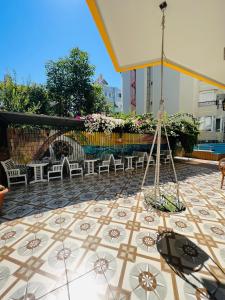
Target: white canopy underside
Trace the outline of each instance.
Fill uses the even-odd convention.
[[[225,89],[225,60],[224,56],[225,40],[225,0],[167,0],[165,39],[165,45],[166,65],[172,68]],[[158,4],[164,1],[154,0],[86,0],[111,57],[116,70],[120,72],[126,71],[132,69],[155,65],[160,63],[161,45],[161,20],[162,14]]]

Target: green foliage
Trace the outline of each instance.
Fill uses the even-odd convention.
[[[0,82],[0,101],[2,103],[4,110],[16,112],[40,113],[44,114],[49,112],[48,98],[46,89],[41,85],[27,83],[26,85],[21,85],[17,84],[16,80],[16,76],[11,76],[10,74],[6,74],[2,82]]]
[[[89,62],[88,54],[87,53],[76,48],[71,50],[69,55],[55,61],[50,61],[46,64],[47,82],[46,86],[33,83],[21,84],[17,84],[16,80],[16,76],[12,76],[8,73],[2,82],[0,82],[0,101],[3,105],[4,109],[8,111],[23,112],[43,114],[50,114],[62,116],[86,115],[92,113],[109,113],[112,111],[112,107],[106,102],[101,86],[93,83],[92,80],[95,68]]]
[[[32,84],[27,86],[29,97],[29,101],[38,107],[38,108],[36,111],[37,114],[51,114],[51,103],[48,96],[48,92],[45,86],[43,85],[39,85],[34,83]]]
[[[39,104],[31,103],[30,104],[29,94],[27,86],[23,85],[17,85],[15,77],[13,78],[11,75],[7,74],[4,79],[0,84],[0,100],[2,103],[5,110],[17,112],[22,112],[27,111],[25,112],[35,113],[39,107]]]
[[[152,114],[137,115],[117,113],[110,116],[106,116],[98,114],[89,115],[85,117],[85,126],[87,131],[93,132],[101,130],[107,132],[121,132],[150,134],[154,134],[155,130],[156,130],[157,120],[153,118]],[[177,113],[177,114],[170,116],[166,114],[164,116],[164,123],[166,126],[167,133],[169,137],[172,150],[175,150],[178,142],[180,142],[185,151],[189,153],[193,151],[193,146],[197,143],[197,139],[199,132],[198,128],[199,124],[197,120],[191,115],[182,113]],[[162,135],[165,135],[164,127],[162,127]]]
[[[199,123],[196,118],[193,117],[193,115],[184,113],[178,113],[169,117],[167,116],[165,121],[166,125],[168,128],[168,135],[172,138],[174,146],[175,145],[177,145],[177,141],[179,141],[185,151],[185,152],[190,153],[193,151],[194,145],[196,145],[199,132]]]
[[[90,102],[88,106],[88,110],[87,113],[101,113],[103,112],[107,114],[110,114],[113,109],[112,105],[108,103],[105,99],[105,96],[103,92],[102,86],[99,86],[101,85],[95,83],[95,84],[92,85],[92,97],[89,98]]]
[[[137,115],[120,113],[115,113],[110,115],[114,117],[114,118],[124,120],[123,129],[124,132],[141,133],[154,133],[156,126],[156,121],[151,113],[149,113],[141,115]],[[118,127],[117,130],[119,129]]]
[[[100,87],[92,83],[92,78],[95,70],[94,66],[90,64],[87,52],[82,51],[77,48],[71,50],[69,55],[56,61],[50,61],[46,64],[47,80],[47,87],[51,101],[55,103],[53,110],[55,115],[66,116],[70,113],[73,115],[81,115],[98,112],[109,111],[104,100],[102,91]]]

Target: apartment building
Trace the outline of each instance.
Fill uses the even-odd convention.
[[[120,89],[117,87],[113,87],[109,85],[107,81],[103,78],[102,74],[101,73],[95,82],[102,86],[105,97],[107,102],[111,104],[114,112],[122,112],[123,110],[123,105],[121,89]]]
[[[168,68],[165,68],[164,73],[164,88],[163,92],[165,103],[165,109],[169,114],[173,114],[177,112],[181,112],[190,113],[199,118],[200,124],[200,130],[199,141],[221,141],[225,140],[224,131],[225,133],[225,91],[219,89],[199,81],[193,78],[180,73]],[[122,73],[122,82],[123,112],[128,113],[132,112],[139,114],[152,112],[155,117],[159,108],[161,79],[160,66],[155,67],[140,69]]]

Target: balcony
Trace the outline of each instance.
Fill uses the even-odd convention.
[[[198,102],[198,107],[202,107],[216,105],[219,107],[219,104],[218,106],[217,103],[217,101],[206,101],[202,102]]]

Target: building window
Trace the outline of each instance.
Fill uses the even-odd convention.
[[[216,118],[216,132],[220,132],[221,130],[221,119],[220,118]]]
[[[199,102],[207,102],[216,101],[216,93],[213,89],[212,91],[208,91],[200,92],[199,98]]]
[[[208,116],[206,117],[201,117],[199,118],[200,124],[199,129],[202,131],[213,131],[213,118],[212,116]]]

